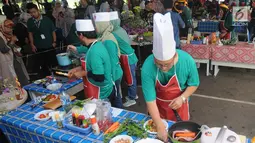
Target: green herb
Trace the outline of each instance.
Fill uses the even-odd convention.
[[[110,139],[111,139],[117,135],[118,135],[124,132],[125,131],[127,131],[127,135],[131,136],[135,136],[139,138],[147,138],[148,136],[148,134],[143,127],[144,121],[139,122],[131,121],[130,119],[126,119],[115,132],[107,134],[104,137],[104,143],[108,143]]]
[[[82,100],[76,100],[73,104],[73,106],[77,106],[82,108],[86,102],[90,101],[91,99],[89,97],[88,99]]]

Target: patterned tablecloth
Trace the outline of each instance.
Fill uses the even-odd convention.
[[[25,90],[29,91],[33,91],[43,93],[50,94],[48,93],[59,94],[61,92],[60,89],[55,91],[52,91],[45,88],[41,85],[38,85],[33,83],[28,85],[27,85],[23,87]],[[82,79],[78,79],[80,80],[71,81],[73,82],[65,83],[62,88],[62,89],[67,90],[81,83],[82,83]]]
[[[103,133],[97,136],[92,133],[86,135],[63,128],[64,129],[58,129],[56,123],[51,120],[47,121],[36,121],[33,116],[38,112],[45,110],[41,107],[37,107],[31,111],[30,107],[31,103],[28,103],[21,106],[15,111],[10,112],[6,115],[2,117],[0,123],[0,127],[3,131],[6,136],[7,136],[11,143],[61,143],[65,142],[74,143],[99,143],[103,142]],[[123,111],[115,117],[112,118],[115,123],[116,121],[123,122],[127,117],[135,121],[139,121],[151,119],[148,115],[143,114],[129,111],[125,110],[121,110]],[[174,122],[168,122],[169,128]],[[139,140],[135,137],[133,137],[134,140]],[[150,137],[155,138],[155,135]]]
[[[211,60],[216,61],[226,62],[241,63],[251,64],[255,64],[255,49],[253,44],[249,44],[244,42],[240,42],[236,45],[232,46],[228,45],[220,46],[214,45],[216,46],[211,46],[211,50],[212,54]]]
[[[208,45],[199,45],[187,44],[183,44],[182,46],[182,50],[186,51],[188,53],[195,59],[208,59],[209,61],[210,55],[210,46]]]
[[[198,24],[198,31],[200,32],[204,32],[209,33],[219,31],[219,22],[217,21],[199,21]]]

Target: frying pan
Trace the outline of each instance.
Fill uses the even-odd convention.
[[[200,141],[201,133],[200,131],[201,125],[198,124],[194,122],[188,121],[182,121],[182,120],[177,111],[175,110],[173,110],[174,113],[176,117],[177,121],[176,123],[175,123],[169,128],[168,133],[170,138],[173,143],[199,143]],[[184,130],[186,129],[196,133],[196,134],[200,133],[199,134],[195,139],[194,141],[190,142],[184,142],[178,141],[172,138],[172,135],[174,131],[179,130]]]

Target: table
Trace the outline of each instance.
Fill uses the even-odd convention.
[[[54,94],[58,94],[62,91],[61,90],[53,91],[47,89],[42,87],[42,85],[38,85],[33,83],[28,85],[27,85],[23,87],[24,89],[28,91],[31,98],[32,99],[34,99],[34,96],[37,96],[41,94],[50,94],[50,93]],[[80,79],[67,83],[63,84],[62,90],[63,88],[67,93],[67,94],[72,95],[73,95],[83,90],[84,89],[83,84],[83,80],[81,79]]]
[[[22,89],[24,93],[23,93],[22,97],[24,98],[21,100],[16,100],[15,92],[13,91],[12,91],[9,93],[4,94],[0,95],[0,111],[3,112],[10,111],[15,109],[21,105],[27,100],[28,96],[26,90]],[[8,98],[13,98],[14,100],[12,101]]]
[[[1,118],[0,122],[0,126],[6,136],[7,136],[11,143],[21,143],[19,142],[28,143],[43,143],[48,142],[61,143],[65,142],[76,143],[101,143],[103,140],[103,136],[102,132],[99,136],[96,136],[92,133],[85,135],[64,128],[62,129],[57,129],[56,123],[50,120],[48,121],[38,121],[34,120],[34,115],[38,112],[44,109],[40,106],[31,111],[30,106],[33,103],[29,102],[21,106],[14,111],[10,112],[6,115]],[[143,114],[124,110],[115,117],[112,118],[115,123],[116,121],[123,122],[126,118],[130,118],[135,121],[139,121],[151,119],[148,115]],[[174,122],[169,121],[169,128]],[[137,140],[135,137],[132,139]],[[151,136],[154,137],[156,136]]]
[[[245,42],[240,42],[233,46],[229,45],[219,46],[217,45],[211,46],[211,63],[214,67],[214,76],[218,76],[217,75],[219,71],[219,66],[235,67],[242,68],[255,69],[255,49],[253,44],[249,44]]]
[[[186,44],[182,44],[182,50],[186,51],[188,53],[194,58],[195,62],[200,63],[205,63],[207,65],[206,68],[206,76],[209,76],[210,74],[209,70],[210,64],[210,46],[208,45],[200,45]]]

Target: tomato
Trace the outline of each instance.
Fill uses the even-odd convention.
[[[46,118],[46,115],[44,114],[40,114],[39,117],[40,119],[45,118]]]

